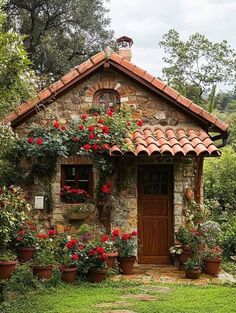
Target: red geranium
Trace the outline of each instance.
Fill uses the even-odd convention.
[[[83,114],[82,113],[81,118],[85,120],[88,116],[87,114]]]
[[[140,128],[143,124],[143,121],[141,120],[140,119],[137,123],[137,124]]]
[[[90,150],[91,149],[91,145],[90,144],[86,144],[82,147],[86,150]]]
[[[41,239],[47,239],[48,237],[48,235],[44,233],[40,233],[36,235],[38,236],[37,237]]]
[[[58,129],[60,127],[60,123],[57,121],[56,120],[53,124],[54,127]]]
[[[112,231],[112,235],[116,237],[120,235],[120,233],[119,229],[115,228],[117,229],[115,229]]]
[[[88,253],[88,256],[93,256],[97,254],[96,250],[95,249],[91,249]]]
[[[130,234],[135,237],[136,236],[138,235],[137,231],[134,231]]]
[[[79,128],[79,130],[83,130],[84,129],[84,125],[80,125]]]
[[[103,124],[104,122],[104,120],[100,118],[98,121],[98,123]]]
[[[25,231],[21,230],[20,232],[19,230],[17,234],[20,236],[23,236],[25,233]]]
[[[104,242],[108,241],[109,237],[107,234],[103,234],[101,237],[101,240],[104,244]]]
[[[71,257],[72,260],[78,260],[79,259],[79,255],[77,254],[73,254]]]
[[[121,236],[122,240],[126,240],[130,239],[130,234],[125,234],[127,233],[121,235],[123,236],[122,237]]]
[[[73,136],[72,141],[77,142],[79,141],[79,138],[78,137],[74,137]]]
[[[96,248],[96,252],[99,254],[101,254],[105,253],[105,249],[103,247],[99,246]]]
[[[92,125],[88,127],[88,130],[91,132],[93,132],[95,128],[94,127],[93,125]]]
[[[67,130],[66,125],[65,127],[64,125],[60,127],[61,130],[66,131]]]
[[[27,140],[28,143],[34,143],[34,138],[33,137],[29,137]]]
[[[90,133],[88,136],[89,139],[95,139],[95,134],[94,133]]]
[[[17,237],[16,241],[17,240],[18,241],[22,241],[24,239],[21,237]]]
[[[56,235],[56,231],[52,229],[50,230],[49,231],[49,236],[55,236]]]
[[[102,147],[103,150],[109,150],[110,149],[110,145],[108,144],[103,144]]]
[[[111,191],[111,184],[107,183],[108,184],[104,184],[101,188],[101,191],[106,194],[110,193]]]
[[[110,130],[108,126],[103,126],[102,129],[104,134],[109,134],[109,130]]]
[[[107,111],[107,115],[111,117],[113,116],[113,112],[115,112],[110,109],[111,110]]]
[[[43,139],[42,138],[38,138],[37,137],[36,142],[38,145],[42,145],[43,143]]]
[[[99,145],[95,144],[92,146],[93,151],[97,151],[99,149]]]

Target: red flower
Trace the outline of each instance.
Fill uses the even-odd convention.
[[[88,136],[89,139],[95,139],[95,134],[94,133],[90,133]]]
[[[120,235],[120,233],[119,229],[115,228],[117,229],[115,229],[112,231],[112,235],[116,237]]]
[[[111,117],[112,117],[114,111],[110,109],[111,110],[107,111],[107,115]]]
[[[24,239],[21,237],[17,237],[16,241],[17,240],[18,241],[22,241]]]
[[[123,239],[121,240],[126,240],[130,239],[130,235],[125,233],[126,234],[123,234],[121,238]]]
[[[104,120],[103,119],[99,119],[98,122],[98,123],[103,124],[104,122]]]
[[[133,236],[137,236],[138,235],[137,231],[134,231],[130,234]]]
[[[127,126],[131,126],[131,122],[127,122]]]
[[[79,259],[79,255],[77,254],[73,254],[71,257],[72,260],[78,260]]]
[[[105,249],[103,247],[99,246],[96,248],[96,250],[98,254],[102,254],[105,253]]]
[[[111,191],[111,185],[109,184],[105,184],[101,187],[101,191],[106,194],[110,193]]]
[[[60,123],[57,121],[56,120],[53,124],[54,127],[58,129],[60,127]]]
[[[63,188],[64,190],[68,191],[71,187],[67,185],[64,185]]]
[[[103,254],[99,256],[99,259],[104,262],[107,258],[108,257],[104,254]]]
[[[53,236],[56,235],[56,231],[52,229],[50,230],[49,231],[49,236]]]
[[[48,235],[44,233],[40,233],[36,235],[38,236],[37,237],[41,239],[47,239],[48,237]]]
[[[74,245],[70,240],[68,243],[67,241],[66,247],[69,249],[73,249]]]
[[[32,225],[30,225],[30,230],[36,230],[36,226]]]
[[[140,128],[143,124],[143,121],[141,120],[140,119],[137,123],[137,124]]]
[[[79,244],[78,247],[79,250],[83,250],[84,249],[84,245],[83,244]]]
[[[88,252],[88,256],[92,256],[96,255],[96,250],[92,249]]]
[[[60,127],[61,130],[66,131],[67,130],[66,125],[65,127],[64,125]]]
[[[105,126],[102,127],[103,133],[108,134],[109,134],[109,127]]]
[[[82,147],[86,150],[90,150],[91,149],[91,145],[90,144],[86,144]]]
[[[108,241],[109,237],[107,234],[103,234],[101,237],[101,242],[105,242]]]
[[[89,132],[93,132],[95,128],[94,127],[93,125],[92,125],[88,127]]]
[[[87,114],[83,114],[82,113],[81,118],[85,120],[88,116]]]
[[[110,149],[110,145],[108,144],[103,144],[102,147],[103,150],[109,150]]]
[[[80,125],[79,128],[79,130],[83,130],[84,129],[84,125]]]
[[[99,149],[99,145],[95,144],[92,146],[93,151],[97,151]]]
[[[34,143],[34,138],[33,137],[29,137],[27,140],[28,143]]]
[[[19,232],[17,233],[20,237],[24,235],[25,233],[22,229],[21,231],[17,231]]]
[[[38,138],[37,137],[36,142],[38,145],[42,145],[43,143],[43,139],[42,138]]]
[[[78,142],[79,140],[79,138],[77,137],[73,137],[72,140],[74,142]]]

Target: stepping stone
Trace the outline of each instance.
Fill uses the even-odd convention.
[[[139,290],[141,290],[145,292],[149,292],[149,291],[161,293],[167,293],[173,291],[168,287],[152,286],[145,286],[145,288],[139,288]]]
[[[145,294],[129,294],[131,295],[126,295],[122,296],[122,298],[127,299],[133,299],[143,301],[155,301],[158,299],[154,296]]]
[[[95,307],[102,308],[108,308],[112,307],[111,308],[115,307],[128,306],[130,305],[130,303],[123,301],[116,301],[118,302],[104,303],[100,303],[95,305]]]

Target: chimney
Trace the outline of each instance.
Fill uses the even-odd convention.
[[[119,51],[118,49],[118,54],[122,56],[124,58],[129,61],[131,61],[132,56],[131,47],[133,44],[133,40],[130,38],[126,36],[122,36],[116,40],[116,44],[117,44]]]

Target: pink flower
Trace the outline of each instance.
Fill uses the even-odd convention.
[[[137,124],[140,128],[143,124],[143,121],[141,120],[140,119],[137,123]]]
[[[60,127],[60,123],[57,121],[56,120],[53,124],[54,127],[58,129]]]
[[[86,144],[82,147],[86,150],[90,150],[91,149],[91,145],[87,143],[88,144]]]
[[[43,143],[43,139],[42,138],[38,138],[37,137],[36,142],[38,145],[42,145]]]
[[[33,137],[29,137],[27,140],[27,142],[32,144],[33,142],[34,144],[34,138]]]
[[[93,125],[92,125],[88,127],[88,130],[91,132],[93,132],[95,128],[94,127]]]
[[[95,139],[95,134],[94,133],[90,133],[88,136],[89,139]]]

